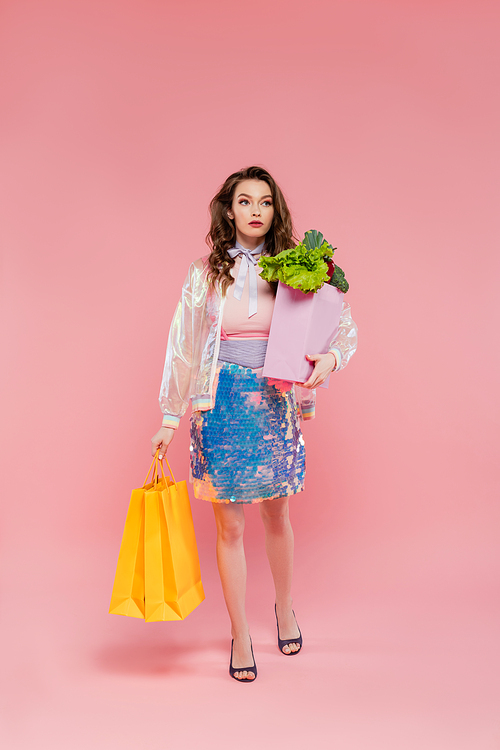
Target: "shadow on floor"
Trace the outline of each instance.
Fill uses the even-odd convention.
[[[222,656],[228,649],[227,639],[222,639],[215,641],[194,643],[182,642],[162,643],[157,641],[148,643],[140,642],[131,642],[119,644],[109,644],[94,652],[91,656],[92,661],[97,669],[107,673],[150,676],[181,675],[200,674],[200,665],[207,665],[210,669],[212,664],[220,664]]]

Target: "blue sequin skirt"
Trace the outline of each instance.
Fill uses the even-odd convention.
[[[268,499],[288,496],[303,491],[305,474],[305,449],[293,387],[291,383],[256,376],[256,371],[233,364],[219,362],[217,366],[215,389],[215,406],[211,411],[193,411],[191,418],[190,471],[195,497],[221,503],[256,503]]]

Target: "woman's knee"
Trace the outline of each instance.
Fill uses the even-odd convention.
[[[225,505],[216,507],[214,503],[214,509],[216,518],[217,532],[218,536],[224,543],[229,544],[239,543],[243,536],[245,525],[245,519],[243,509]]]
[[[262,519],[265,525],[269,527],[279,528],[284,526],[289,523],[289,513],[288,498],[278,498],[262,502],[260,509]]]

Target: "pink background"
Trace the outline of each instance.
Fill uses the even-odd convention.
[[[499,9],[496,1],[361,0],[257,3],[133,0],[4,0],[0,7],[3,364],[2,619],[4,731],[10,748],[234,748],[338,748],[342,750],[486,750],[500,747],[499,685],[498,296]],[[308,455],[307,490],[291,502],[297,549],[294,606],[306,641],[302,656],[285,660],[276,649],[272,588],[257,509],[247,509],[248,609],[260,678],[253,687],[241,687],[228,678],[229,630],[215,564],[213,512],[208,504],[192,502],[207,599],[184,623],[150,624],[106,614],[130,490],[141,484],[149,463],[149,441],[161,422],[157,400],[169,323],[189,262],[204,253],[208,202],[228,173],[255,162],[267,167],[285,189],[299,232],[317,227],[337,249],[336,258],[352,284],[348,298],[360,330],[360,351],[319,397],[317,420],[304,426]],[[185,418],[169,454],[178,477],[188,476],[188,422]]]

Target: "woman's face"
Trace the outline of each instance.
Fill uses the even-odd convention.
[[[271,227],[274,215],[274,209],[270,187],[266,181],[255,179],[249,179],[238,183],[235,188],[232,206],[227,212],[230,219],[234,220],[235,224],[237,241],[248,249],[253,249],[259,245]]]

